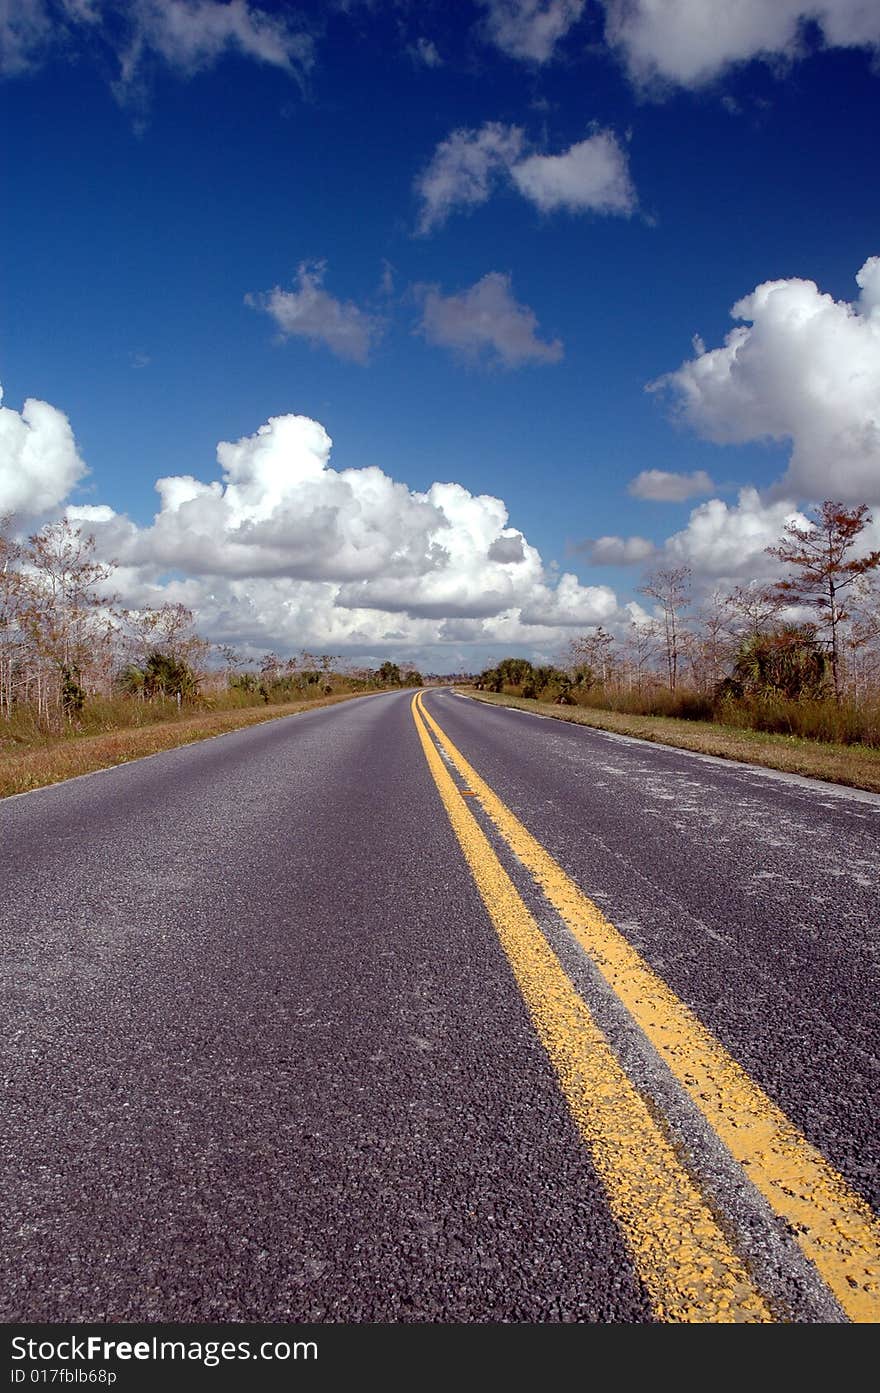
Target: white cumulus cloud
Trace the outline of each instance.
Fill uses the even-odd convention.
[[[113,509],[107,505],[68,505],[65,510],[65,514],[71,522],[83,524],[96,523],[108,523],[113,521],[116,515]]]
[[[142,527],[103,502],[67,506],[68,516],[95,536],[99,555],[118,562],[111,582],[122,603],[134,609],[175,601],[192,607],[205,637],[255,651],[313,648],[379,661],[393,650],[435,671],[479,667],[494,645],[530,645],[539,651],[555,651],[564,639],[585,625],[609,621],[619,613],[616,595],[608,586],[583,586],[572,573],[557,576],[511,520],[501,498],[474,494],[456,482],[437,482],[424,492],[412,490],[377,467],[335,470],[330,463],[332,444],[322,425],[306,416],[273,417],[254,434],[218,445],[219,479],[179,474],[158,479],[159,508],[151,524]],[[80,461],[41,498],[61,506],[64,482],[74,483],[83,466]],[[73,446],[66,418],[41,402],[47,420]],[[3,412],[14,420],[20,435],[24,413]]]
[[[31,518],[44,513],[59,505],[88,470],[79,455],[70,423],[66,415],[57,408],[42,400],[27,398],[20,413],[11,408],[0,405],[0,516],[11,513]],[[0,404],[4,396],[0,386]]]
[[[419,329],[429,343],[449,348],[467,358],[478,360],[482,357],[508,368],[520,367],[528,363],[555,363],[562,358],[564,350],[561,340],[546,341],[537,337],[538,322],[534,312],[514,299],[509,276],[496,272],[490,272],[468,289],[446,297],[435,287],[422,288],[423,310]]]
[[[766,580],[778,572],[777,564],[766,553],[766,547],[779,543],[786,522],[794,518],[804,523],[804,518],[790,499],[767,500],[753,486],[740,490],[736,505],[729,505],[716,497],[694,508],[685,528],[671,536],[665,544],[665,557],[671,564],[688,564],[697,576],[724,578],[731,581],[749,579]]]
[[[824,46],[880,48],[880,7],[872,0],[602,0],[606,13],[606,41],[619,52],[632,78],[640,84],[662,82],[694,87],[708,83],[729,66],[755,59],[773,61],[797,59],[805,50],[804,25],[815,25]]]
[[[856,276],[861,294],[854,302],[836,301],[810,280],[792,279],[765,282],[731,308],[733,318],[744,321],[729,332],[721,348],[698,351],[695,357],[650,386],[672,392],[684,420],[707,439],[724,444],[768,439],[792,442],[788,470],[778,489],[791,498],[817,500],[832,497],[848,503],[880,501],[880,257],[871,257]]]
[[[601,131],[572,146],[561,155],[532,155],[511,167],[511,176],[520,193],[545,213],[561,209],[571,212],[591,211],[601,213],[630,214],[636,206],[635,191],[630,177],[626,154],[611,131]]]
[[[447,524],[427,498],[414,494],[376,468],[336,471],[329,467],[331,440],[320,424],[306,417],[288,415],[270,419],[255,435],[219,444],[216,452],[223,480],[206,483],[190,475],[161,478],[156,482],[162,505],[151,528],[131,533],[129,544],[121,548],[120,557],[142,563],[153,561],[191,573],[343,580],[381,577],[414,577],[444,563],[444,553],[436,540]]]
[[[627,216],[636,209],[637,197],[629,172],[627,154],[611,130],[598,130],[558,155],[527,153],[524,132],[521,128],[491,121],[478,130],[458,129],[438,145],[426,169],[418,177],[414,185],[421,202],[418,228],[423,235],[442,225],[456,208],[472,208],[486,203],[500,185],[510,187],[542,211],[590,212]]]
[[[284,337],[303,337],[314,345],[323,345],[337,356],[363,364],[367,362],[372,347],[382,334],[384,326],[381,320],[351,302],[343,302],[332,297],[323,287],[326,266],[325,262],[302,263],[298,267],[295,290],[286,291],[277,286],[263,294],[245,296],[245,302],[268,313]]]
[[[671,565],[689,565],[699,586],[709,581],[726,586],[736,584],[763,584],[780,576],[784,569],[777,560],[768,555],[767,549],[783,541],[784,526],[793,520],[801,528],[809,528],[809,518],[791,498],[769,497],[750,486],[740,490],[736,505],[729,505],[715,497],[695,508],[684,528],[666,540],[662,554],[664,562]],[[855,548],[857,556],[880,547],[880,506],[874,505]]]
[[[680,502],[692,497],[714,492],[715,486],[707,471],[699,470],[688,473],[663,471],[658,469],[649,469],[639,473],[628,485],[628,492],[633,496],[644,500]]]
[[[509,564],[520,564],[526,560],[523,535],[514,529],[508,529],[501,532],[489,547],[487,554],[491,560]]]

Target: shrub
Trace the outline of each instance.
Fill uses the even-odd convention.
[[[817,638],[815,627],[810,625],[786,625],[776,630],[751,636],[742,643],[735,658],[732,675],[721,684],[717,696],[753,697],[816,698],[822,695],[828,684],[829,663],[826,653]]]

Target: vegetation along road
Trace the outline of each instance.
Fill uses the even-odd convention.
[[[381,695],[302,713],[2,802],[3,989],[10,1022],[2,1254],[5,1321],[864,1322],[880,1317],[877,969],[880,796],[709,759],[435,691]]]

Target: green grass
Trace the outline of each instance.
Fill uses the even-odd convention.
[[[554,719],[572,722],[669,746],[765,767],[880,793],[880,749],[856,744],[839,744],[753,730],[700,720],[696,721],[672,717],[635,715],[596,708],[557,706],[522,697],[484,692],[463,687],[456,689],[479,701],[530,711]]]

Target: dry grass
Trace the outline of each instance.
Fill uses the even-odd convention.
[[[209,712],[145,726],[124,728],[97,735],[70,735],[40,738],[23,751],[19,745],[5,752],[0,741],[0,797],[5,797],[117,765],[245,727],[349,700],[364,693],[346,693],[292,703]]]
[[[531,711],[555,719],[564,720],[653,742],[880,793],[880,750],[858,745],[841,745],[705,722],[666,717],[633,715],[591,708],[548,705],[533,699],[462,689],[463,693],[485,702]]]

